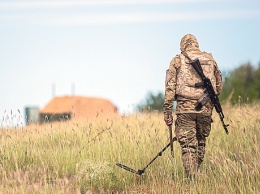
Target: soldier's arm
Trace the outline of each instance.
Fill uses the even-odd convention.
[[[206,56],[211,59],[214,63],[214,73],[216,80],[216,89],[217,95],[221,95],[220,94],[222,90],[223,83],[222,82],[222,76],[221,71],[220,71],[216,62],[211,53],[206,53]]]
[[[222,80],[222,75],[220,70],[219,69],[217,64],[216,64],[214,73],[216,78],[216,85],[217,95],[219,95],[221,93],[223,85]]]
[[[164,113],[172,113],[173,106],[173,102],[175,99],[176,90],[175,92],[176,86],[176,79],[177,69],[176,64],[180,64],[179,58],[177,57],[175,57],[171,62],[169,68],[166,72],[165,85],[165,100],[163,105]]]

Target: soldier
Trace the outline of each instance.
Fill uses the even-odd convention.
[[[164,119],[167,126],[171,126],[173,123],[172,108],[173,110],[173,101],[177,102],[176,110],[175,133],[182,150],[182,158],[185,172],[189,178],[193,178],[196,174],[204,158],[206,141],[206,137],[210,135],[212,119],[211,116],[213,107],[205,92],[203,87],[195,87],[195,83],[201,82],[200,77],[190,64],[188,59],[182,54],[178,54],[171,61],[169,68],[166,72],[165,87],[165,99],[163,107],[164,111]],[[222,89],[222,76],[216,62],[210,53],[200,51],[198,42],[194,35],[188,34],[181,39],[180,46],[181,51],[185,51],[191,59],[199,58],[205,76],[209,78],[217,95],[219,95]],[[199,110],[195,109],[196,103],[200,103],[203,102],[203,103]]]

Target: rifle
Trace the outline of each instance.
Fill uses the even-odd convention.
[[[190,63],[196,71],[202,80],[202,82],[196,83],[195,86],[198,87],[203,86],[206,90],[210,100],[211,100],[211,102],[215,108],[216,111],[219,115],[221,121],[227,135],[229,133],[227,127],[230,125],[224,123],[224,115],[222,111],[222,108],[220,104],[218,96],[216,95],[211,82],[209,78],[208,78],[204,75],[203,70],[200,63],[199,59],[197,58],[193,60],[191,59],[185,51],[180,52],[190,61]],[[198,103],[196,107],[199,108],[200,105]]]

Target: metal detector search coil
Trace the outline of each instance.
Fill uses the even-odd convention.
[[[135,170],[125,165],[118,163],[116,163],[116,165],[128,171],[136,174],[141,175],[144,173],[144,170]]]

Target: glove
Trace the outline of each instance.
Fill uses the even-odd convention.
[[[169,113],[165,112],[164,115],[164,120],[167,126],[171,126],[173,123],[173,118],[172,113]]]

